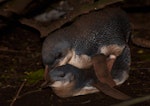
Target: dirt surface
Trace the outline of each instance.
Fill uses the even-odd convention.
[[[15,96],[27,72],[33,72],[44,68],[42,64],[41,55],[41,48],[43,40],[37,32],[21,27],[17,26],[12,29],[5,31],[6,33],[0,34],[0,106],[9,106],[11,102]],[[23,95],[14,103],[14,106],[71,106],[82,105],[91,106],[89,105],[96,106],[107,106],[121,102],[105,95],[101,93],[92,94],[84,96],[80,96],[76,97],[63,99],[59,98],[53,94],[51,89],[44,89],[41,91],[34,91],[39,89],[41,84],[43,80],[39,82],[34,84],[25,84],[19,95]],[[143,48],[135,46],[130,41],[130,45],[132,57],[132,62],[129,79],[122,85],[118,89],[123,92],[133,97],[138,97],[145,96],[150,94],[150,57],[150,49]],[[136,31],[145,26],[150,28],[150,23],[149,21],[150,13],[129,13],[130,19],[134,26],[138,26]],[[136,105],[134,106],[150,106],[150,102],[147,101]],[[142,34],[145,36],[150,36],[150,35],[146,35]]]

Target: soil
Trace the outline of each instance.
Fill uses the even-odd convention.
[[[41,51],[42,43],[44,39],[40,38],[40,34],[36,31],[30,30],[21,26],[14,26],[13,28],[3,32],[0,36],[0,106],[9,106],[18,91],[19,88],[23,82],[24,77],[26,72],[33,72],[44,68],[42,64],[41,55]],[[69,106],[84,105],[88,106],[92,105],[99,106],[107,106],[121,102],[105,95],[101,93],[92,94],[88,95],[69,98],[63,99],[58,97],[54,94],[50,88],[39,90],[41,83],[42,85],[43,79],[37,83],[33,84],[25,84],[20,94],[22,96],[14,102],[13,106]],[[119,90],[133,97],[138,97],[145,96],[150,94],[150,57],[150,49],[143,48],[133,45],[130,41],[130,45],[132,57],[132,61],[129,79],[122,85],[118,87]],[[131,22],[138,27],[141,26],[145,26],[150,28],[150,23],[149,21],[150,13],[128,13],[130,18]],[[150,106],[150,101],[145,101],[134,106]],[[145,36],[150,36],[142,34]]]

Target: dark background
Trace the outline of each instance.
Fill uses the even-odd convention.
[[[28,3],[28,8],[24,8],[22,10],[18,10],[13,13],[9,12],[1,12],[3,5],[7,4],[7,0],[3,0],[3,2],[0,1],[0,61],[0,106],[9,106],[16,94],[23,81],[30,72],[34,74],[34,72],[44,69],[42,62],[41,55],[41,51],[42,43],[45,38],[40,35],[39,31],[31,27],[25,25],[21,25],[18,20],[21,18],[33,18],[34,16],[43,12],[49,7],[52,9],[56,9],[61,0],[29,0],[32,1],[29,5]],[[51,89],[45,89],[41,91],[36,91],[40,86],[44,80],[39,79],[36,83],[28,83],[24,84],[20,94],[18,95],[23,95],[14,102],[14,106],[57,106],[84,105],[88,106],[92,105],[103,106],[107,106],[121,102],[105,95],[100,93],[93,94],[89,95],[70,98],[63,99],[59,98],[52,93]],[[132,61],[129,79],[122,85],[118,89],[123,92],[135,98],[143,96],[150,95],[150,49],[148,48],[138,46],[134,44],[131,40],[129,43],[131,50],[132,57]],[[133,30],[133,35],[138,36],[147,40],[150,40],[150,0],[126,0],[125,3],[119,5],[127,12],[127,13],[131,22]],[[72,7],[77,10],[76,6],[94,2],[98,0],[81,0],[81,2],[77,2],[76,0],[65,0],[68,1],[69,6],[64,5],[63,9],[66,13],[72,9]],[[135,106],[149,106],[150,104],[149,100],[141,103],[136,104]],[[18,0],[13,0],[16,2]],[[23,8],[23,3],[21,4]],[[13,5],[15,8],[15,4]],[[59,16],[57,20],[59,20]]]

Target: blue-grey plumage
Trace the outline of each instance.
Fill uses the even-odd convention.
[[[71,25],[69,26],[56,31],[48,36],[43,45],[42,54],[44,64],[47,64],[52,65],[59,56],[62,57],[64,56],[69,52],[67,51],[73,49],[77,55],[80,55],[85,54],[89,56],[96,54],[98,52],[104,52],[100,50],[102,47],[111,45],[115,45],[120,47],[124,47],[126,44],[129,38],[130,32],[130,26],[129,21],[126,15],[122,10],[114,8],[108,8],[93,12],[82,16]],[[111,54],[111,53],[112,52],[108,53]]]
[[[43,44],[42,51],[42,57],[44,65],[49,68],[46,68],[46,76],[44,77],[50,77],[55,78],[50,74],[51,75],[48,74],[53,68],[67,64],[71,64],[79,69],[88,69],[92,67],[92,63],[91,58],[96,54],[103,54],[109,57],[109,56],[113,55],[116,59],[116,60],[113,67],[111,71],[112,76],[117,85],[122,83],[127,79],[129,67],[130,65],[130,52],[127,43],[131,32],[130,23],[126,14],[121,9],[117,8],[112,8],[108,7],[103,9],[86,14],[79,17],[70,26],[67,26],[50,34],[46,39]],[[91,92],[92,92],[96,92],[95,88],[93,88],[93,91],[90,88]],[[127,61],[123,61],[126,57]],[[79,93],[75,95],[79,95],[83,93]],[[118,66],[118,61],[120,65],[122,66]]]
[[[125,49],[124,49],[120,55],[121,56],[118,56],[114,64],[113,65],[112,69],[111,74],[115,82],[119,85],[123,83],[124,81],[125,83],[125,81],[129,76],[129,72],[130,68],[131,60],[130,48],[126,45]]]
[[[49,75],[51,79],[48,85],[53,89],[56,94],[57,95],[61,97],[66,97],[75,96],[79,94],[84,94],[85,90],[84,92],[85,88],[86,90],[85,86],[87,87],[89,86],[90,88],[90,84],[96,81],[97,80],[95,75],[94,72],[95,71],[89,70],[80,70],[77,68],[69,64],[64,65],[60,66],[59,66],[53,69],[49,72]],[[95,91],[99,91],[96,89],[95,87]],[[86,93],[88,92],[88,88],[86,92]]]

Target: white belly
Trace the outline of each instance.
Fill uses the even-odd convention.
[[[58,66],[61,66],[66,64],[70,64],[80,69],[86,69],[92,66],[91,59],[92,58],[84,54],[82,55],[76,55],[75,51],[73,50],[72,50],[68,52],[67,56],[64,57],[66,58],[61,59]]]
[[[92,66],[91,57],[90,57],[86,55],[77,55],[74,53],[72,57],[68,63],[74,66],[79,68],[80,69],[86,69]]]
[[[86,69],[92,66],[91,57],[85,54],[78,55],[74,52],[76,51],[72,49],[73,50],[69,50],[66,56],[64,57],[66,58],[61,59],[58,65],[59,66],[65,65],[66,64],[70,64],[80,69]],[[123,50],[125,46],[121,46],[117,45],[113,44],[115,45],[111,45],[105,46],[101,48],[99,48],[98,53],[102,53],[106,55],[107,56],[114,55],[116,57],[120,55]]]

